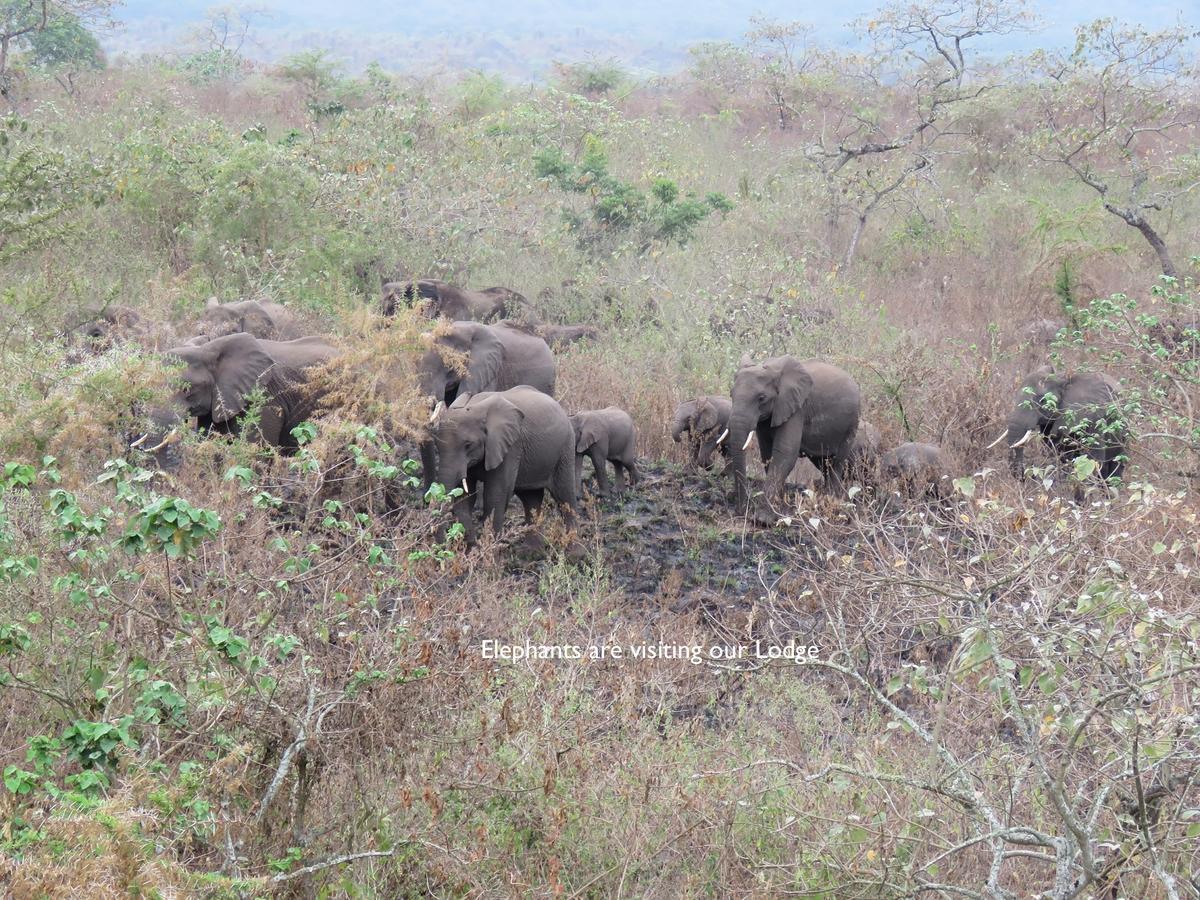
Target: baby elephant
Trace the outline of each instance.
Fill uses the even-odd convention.
[[[884,453],[880,461],[883,477],[900,483],[910,497],[924,492],[940,498],[942,492],[943,460],[940,448],[934,444],[908,442]]]
[[[728,422],[732,411],[732,402],[729,396],[706,395],[680,404],[675,411],[672,428],[672,438],[678,444],[687,433],[692,450],[690,467],[708,469],[713,465],[712,455],[718,448],[728,460],[730,450],[726,442]]]
[[[589,456],[595,468],[599,497],[609,497],[611,492],[606,469],[606,461],[612,462],[616,476],[616,487],[618,494],[624,490],[624,472],[628,471],[631,485],[637,484],[639,477],[636,466],[636,453],[634,423],[628,413],[616,407],[608,407],[600,410],[582,411],[570,417],[576,435],[576,485],[578,494],[582,497],[582,480],[583,458]]]

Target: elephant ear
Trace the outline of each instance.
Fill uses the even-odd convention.
[[[474,393],[495,389],[497,380],[503,359],[503,346],[491,327],[486,325],[476,325],[470,344],[470,357],[466,377],[462,380],[459,390]]]
[[[714,404],[705,397],[697,403],[697,408],[694,421],[696,430],[703,432],[708,431],[716,427],[718,423],[718,413]]]
[[[799,361],[787,360],[781,365],[777,383],[777,392],[772,414],[771,427],[776,428],[782,425],[802,409],[813,388],[813,380],[807,369]]]
[[[594,417],[582,417],[577,419],[576,432],[576,453],[582,453],[594,445],[602,436],[602,425]]]
[[[259,341],[254,336],[242,333],[224,339],[224,344],[214,363],[214,381],[216,393],[212,418],[214,423],[222,423],[230,420],[245,412],[248,397],[265,373],[274,365],[274,361],[259,345]]]
[[[520,436],[523,426],[524,412],[507,400],[498,397],[491,400],[486,416],[485,469],[490,471],[498,467],[515,444]]]

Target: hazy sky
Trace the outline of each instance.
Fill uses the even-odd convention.
[[[812,23],[821,39],[832,44],[850,40],[850,22],[881,7],[870,0],[753,0],[651,0],[413,0],[250,0],[233,5],[270,9],[270,16],[257,28],[259,56],[270,57],[294,48],[323,47],[344,54],[351,49],[355,68],[371,59],[370,41],[379,40],[378,57],[386,57],[397,37],[429,44],[431,48],[469,39],[537,47],[541,41],[554,58],[611,50],[633,58],[638,47],[648,51],[639,58],[643,65],[669,67],[690,45],[705,40],[736,40],[744,34],[753,16]],[[1200,0],[1034,0],[1029,6],[1042,18],[1044,27],[1037,35],[1015,38],[993,49],[1014,50],[1069,43],[1075,25],[1106,15],[1155,28],[1186,20],[1200,25]],[[112,45],[125,50],[159,50],[177,43],[190,25],[221,0],[126,0],[117,15],[126,25]]]

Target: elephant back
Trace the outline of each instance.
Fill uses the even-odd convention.
[[[503,347],[503,358],[497,378],[496,389],[502,391],[522,385],[526,385],[553,397],[557,368],[553,353],[544,339],[528,330],[508,323],[501,323],[491,328]]]

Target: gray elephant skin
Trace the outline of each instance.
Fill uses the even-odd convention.
[[[869,482],[875,478],[879,467],[882,438],[879,428],[868,422],[860,420],[850,451],[847,470],[851,478]]]
[[[457,321],[444,333],[434,338],[433,345],[418,362],[418,377],[422,392],[434,401],[453,404],[460,394],[471,395],[486,391],[503,391],[523,384],[552,396],[557,372],[553,354],[544,340],[526,329],[506,323],[491,325],[470,321]],[[427,490],[432,483],[436,469],[436,443],[428,438],[420,446]],[[465,372],[456,371],[453,364],[455,356],[465,362]]]
[[[730,452],[728,440],[721,440],[728,427],[733,403],[728,396],[705,395],[682,403],[676,408],[673,419],[671,433],[673,441],[680,444],[686,436],[690,447],[689,466],[693,468],[711,469],[714,463],[713,455],[718,449],[728,459]]]
[[[942,451],[937,445],[919,442],[906,442],[884,453],[880,459],[880,467],[883,477],[898,484],[910,497],[925,493],[940,497],[943,492],[944,461]]]
[[[800,456],[806,457],[824,474],[826,489],[842,491],[842,475],[849,458],[860,415],[861,401],[860,388],[849,374],[834,365],[815,360],[803,361],[791,356],[774,357],[756,365],[746,356],[736,373],[731,394],[732,406],[728,437],[735,479],[735,497],[740,508],[749,504],[745,453],[756,438],[766,471],[765,491],[768,502],[781,499],[785,481]]]
[[[1102,373],[1057,374],[1050,366],[1042,366],[1026,378],[1017,394],[1003,434],[991,446],[1003,440],[1009,447],[1012,474],[1018,479],[1024,476],[1024,446],[1038,435],[1045,441],[1060,462],[1083,455],[1096,461],[1101,479],[1120,477],[1124,468],[1128,434],[1118,408],[1120,389],[1113,379]]]
[[[493,287],[478,291],[461,288],[443,281],[423,279],[412,281],[398,281],[385,283],[382,289],[381,312],[384,316],[393,316],[399,308],[419,306],[425,316],[435,319],[441,317],[455,321],[470,320],[487,323],[506,318],[514,318],[525,312],[527,319],[530,311],[526,299],[515,291],[502,287]]]
[[[455,518],[464,526],[468,546],[477,541],[473,510],[476,489],[482,485],[482,512],[485,523],[490,517],[495,533],[502,533],[508,503],[515,494],[522,502],[527,523],[533,522],[548,489],[558,503],[569,531],[575,528],[577,505],[575,457],[575,432],[564,410],[552,397],[531,387],[523,386],[503,391],[485,391],[439,411],[432,426],[438,454],[438,480],[448,487],[464,486],[466,494],[454,503]]]
[[[232,302],[222,304],[214,298],[210,298],[197,326],[198,335],[212,338],[235,333],[247,333],[261,339],[280,341],[289,341],[303,337],[303,326],[289,310],[280,304],[250,300]]]
[[[612,488],[607,475],[607,463],[613,463],[616,490],[619,494],[625,490],[625,473],[628,473],[630,486],[635,485],[640,481],[637,466],[636,439],[634,422],[628,413],[617,407],[611,406],[600,410],[582,411],[570,417],[575,435],[575,464],[577,493],[582,499],[582,481],[583,461],[586,456],[592,460],[600,498],[612,495]]]
[[[305,388],[306,371],[335,357],[338,349],[321,339],[312,337],[286,342],[262,340],[245,333],[237,333],[216,338],[199,346],[184,346],[165,351],[165,360],[182,364],[178,379],[180,387],[172,399],[172,408],[196,419],[199,428],[226,434],[241,434],[250,394],[260,388],[266,398],[253,434],[244,435],[285,450],[297,447],[290,430],[311,416],[319,399]],[[178,423],[178,413],[159,412],[153,416],[159,428]]]

